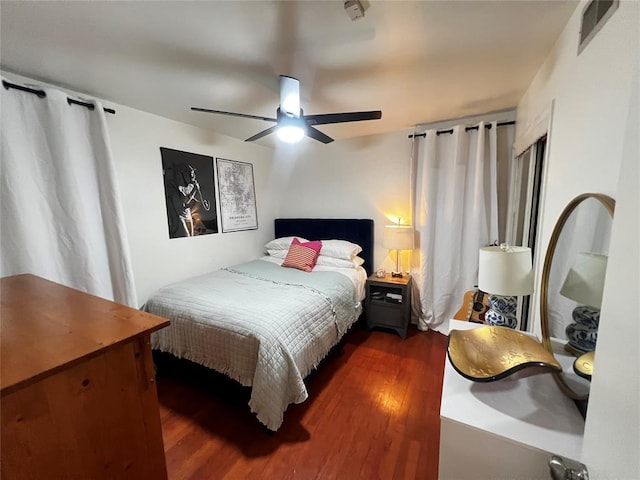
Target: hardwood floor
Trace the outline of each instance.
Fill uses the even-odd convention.
[[[275,434],[266,431],[248,408],[249,390],[219,374],[183,361],[161,362],[157,384],[169,479],[279,479],[382,479],[437,479],[440,419],[439,415],[446,337],[432,331],[426,333],[411,329],[406,341],[393,333],[375,330],[368,332],[357,323],[343,340],[342,347],[333,350],[306,382],[310,397],[301,404],[289,406],[282,426]]]

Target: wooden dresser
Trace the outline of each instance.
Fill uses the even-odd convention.
[[[0,279],[1,321],[0,383],[1,451],[0,477],[4,480],[51,479],[163,479],[167,477],[149,334],[169,324],[167,320],[30,275],[19,275]]]

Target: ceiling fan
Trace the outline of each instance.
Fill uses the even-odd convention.
[[[276,111],[276,118],[265,117],[196,107],[190,108],[195,111],[234,116],[261,120],[275,123],[276,124],[246,139],[245,141],[255,141],[271,133],[276,132],[281,140],[290,143],[299,142],[305,135],[325,144],[335,141],[331,137],[316,129],[317,125],[363,121],[380,119],[382,115],[381,110],[370,111],[335,113],[311,115],[305,115],[300,107],[299,80],[288,76],[280,76],[280,104]]]

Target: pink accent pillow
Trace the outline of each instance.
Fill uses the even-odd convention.
[[[316,263],[320,251],[322,247],[322,242],[318,241],[300,242],[296,237],[292,241],[282,266],[299,269],[307,272],[311,272]]]

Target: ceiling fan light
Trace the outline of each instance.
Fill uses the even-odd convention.
[[[297,125],[282,125],[277,130],[277,134],[280,140],[287,143],[296,143],[303,139],[305,133],[303,128]]]

